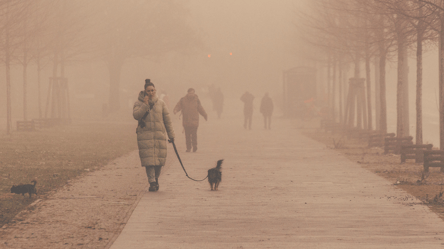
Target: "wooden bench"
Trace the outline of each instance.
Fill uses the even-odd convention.
[[[353,132],[353,137],[359,140],[369,140],[371,136],[381,134],[381,132],[372,130],[366,130],[353,128],[352,134]]]
[[[64,125],[71,124],[71,120],[70,119],[54,118],[45,118],[41,119],[35,119],[33,120],[36,126],[36,128],[40,129],[45,128],[49,128],[60,125]]]
[[[426,172],[428,172],[430,167],[440,167],[440,171],[443,172],[444,172],[444,151],[442,150],[425,150],[424,153],[424,162],[423,164],[425,173]]]
[[[36,129],[40,129],[49,128],[51,127],[51,125],[48,119],[33,119],[35,126]]]
[[[384,134],[380,132],[375,132],[377,133],[371,134],[369,135],[368,140],[368,146],[369,148],[376,147],[383,147],[384,145],[385,140],[383,139],[390,137],[395,137],[395,133],[388,133]]]
[[[17,121],[17,131],[35,131],[35,125],[33,121]]]
[[[424,162],[424,151],[427,150],[429,151],[432,150],[433,146],[432,144],[425,144],[421,145],[401,145],[401,151],[400,149],[401,157],[401,163],[405,163],[406,159],[415,159],[415,163],[420,163]]]
[[[403,137],[399,138],[395,137],[388,137],[384,138],[384,154],[390,153],[391,152],[395,154],[400,154],[401,146],[404,145],[413,145],[413,141],[412,143],[413,137],[411,136],[407,136],[409,137]]]

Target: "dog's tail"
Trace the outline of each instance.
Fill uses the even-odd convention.
[[[34,183],[34,187],[36,185],[37,181],[36,180],[32,180],[31,183]]]
[[[221,168],[222,163],[224,159],[220,159],[222,160],[218,160],[217,163],[216,169],[220,170]]]

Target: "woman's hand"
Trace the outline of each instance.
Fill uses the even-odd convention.
[[[148,105],[149,103],[149,97],[147,96],[145,96],[143,102]]]

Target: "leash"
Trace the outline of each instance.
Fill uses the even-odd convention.
[[[174,141],[168,141],[173,144],[174,149],[178,159],[183,169],[183,170],[188,178],[194,181],[205,181],[203,180],[207,179],[208,176],[201,180],[197,180],[190,177],[188,175],[184,167],[180,157],[179,155],[175,144]]]

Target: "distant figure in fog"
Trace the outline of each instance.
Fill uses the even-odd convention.
[[[197,131],[199,124],[199,114],[203,116],[206,121],[207,119],[207,114],[202,106],[200,101],[193,88],[189,88],[187,92],[186,96],[182,97],[176,105],[173,111],[175,115],[178,111],[182,111],[183,125],[185,131],[186,143],[186,148],[187,148],[186,152],[190,152],[193,147],[193,152],[197,152]]]
[[[220,118],[222,111],[223,113],[224,96],[220,88],[219,87],[215,93],[214,92],[213,101],[213,105],[214,109],[216,112],[218,116],[218,118]]]
[[[260,110],[260,111],[263,115],[264,119],[264,128],[267,129],[271,129],[271,118],[274,106],[273,107],[273,102],[269,95],[267,91],[261,101]]]
[[[150,184],[149,191],[157,191],[159,187],[158,179],[160,175],[161,168],[165,163],[167,155],[167,150],[166,135],[168,135],[169,140],[172,142],[175,136],[170,116],[165,103],[157,97],[154,84],[148,79],[146,79],[144,88],[145,90],[140,92],[138,98],[133,107],[133,115],[135,119],[139,121],[136,131],[140,158],[142,167],[145,167],[149,183]]]
[[[249,130],[251,130],[252,123],[253,105],[253,101],[255,97],[250,93],[247,90],[240,98],[243,103],[244,101],[244,128],[247,129],[247,125]]]

